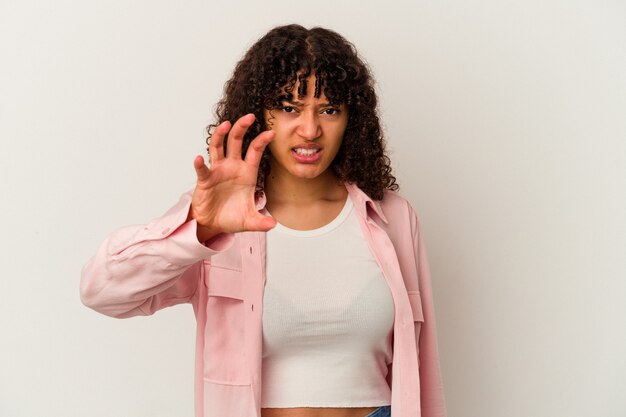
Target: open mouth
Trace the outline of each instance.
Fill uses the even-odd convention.
[[[292,148],[292,154],[296,161],[296,162],[304,164],[315,164],[321,159],[322,151],[322,147],[313,146],[315,147],[296,147]]]
[[[315,149],[308,149],[298,148],[294,148],[293,150],[297,155],[304,156],[312,156],[318,153],[320,150],[319,148]]]

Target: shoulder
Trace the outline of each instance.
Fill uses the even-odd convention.
[[[363,215],[367,211],[368,215],[374,215],[374,219],[382,228],[388,230],[392,229],[408,230],[406,228],[415,229],[418,222],[416,213],[412,205],[406,198],[396,191],[388,190],[384,190],[383,198],[380,200],[373,200],[367,194],[354,184],[347,183],[346,185],[351,196],[356,204],[363,206]]]
[[[416,211],[408,200],[398,192],[389,190],[385,190],[383,199],[378,202],[386,217],[390,220],[397,217],[402,218],[406,216],[411,217],[417,217]]]
[[[410,239],[414,243],[418,240],[421,233],[420,218],[417,212],[412,205],[410,201],[399,193],[391,190],[386,190],[383,199],[379,201],[381,210],[388,221],[383,227],[393,239],[401,241],[405,244],[410,242],[404,239]]]

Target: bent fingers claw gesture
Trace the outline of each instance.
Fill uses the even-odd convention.
[[[253,113],[242,117],[231,127],[228,121],[221,123],[214,131],[209,144],[210,168],[205,164],[202,156],[198,155],[194,160],[197,182],[193,194],[188,220],[195,219],[198,224],[198,237],[201,243],[220,233],[232,233],[244,231],[266,231],[274,227],[276,223],[272,217],[263,215],[256,210],[255,201],[255,193],[259,166],[264,150],[274,137],[274,131],[264,131],[252,140],[243,160],[241,156],[244,135],[255,119]],[[226,155],[224,151],[224,139],[229,134]]]

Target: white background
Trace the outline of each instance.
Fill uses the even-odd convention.
[[[161,214],[194,184],[193,157],[204,152],[204,128],[235,63],[256,39],[274,25],[294,22],[333,28],[354,42],[375,73],[390,152],[404,195],[412,201],[422,220],[433,278],[441,359],[449,417],[620,417],[626,415],[626,195],[626,5],[620,0],[503,0],[291,2],[191,1],[0,1],[0,205],[2,220],[0,298],[0,417],[193,416],[194,315],[189,304],[164,310],[151,317],[116,321],[83,307],[78,296],[79,271],[107,234],[125,224],[144,223]]]

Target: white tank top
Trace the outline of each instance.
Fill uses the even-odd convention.
[[[293,230],[279,224],[267,234],[266,281],[263,305],[262,407],[280,408],[297,407],[369,407],[391,404],[391,391],[386,381],[388,366],[392,360],[392,346],[394,307],[390,290],[365,240],[349,196],[339,216],[319,229],[304,231]]]

